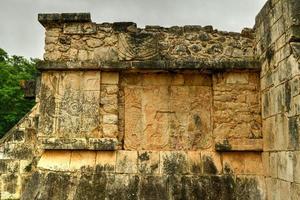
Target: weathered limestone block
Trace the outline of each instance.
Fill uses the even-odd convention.
[[[106,124],[117,124],[118,120],[118,116],[113,114],[105,114],[107,115],[103,115],[103,123]]]
[[[133,173],[137,173],[138,171],[138,155],[137,151],[119,151],[118,150],[117,155],[116,172],[119,173],[126,173],[124,174]]]
[[[111,181],[111,185],[107,185],[108,194],[106,196],[110,199],[118,198],[123,199],[138,199],[138,191],[140,179],[140,177],[136,175],[120,174],[116,174]]]
[[[286,181],[293,182],[293,161],[294,157],[293,152],[285,151],[283,151],[278,153],[278,178],[279,178]]]
[[[103,41],[96,38],[91,38],[86,41],[88,46],[92,48],[93,48],[97,47],[102,46],[103,42]]]
[[[144,174],[154,175],[159,174],[160,170],[159,168],[160,166],[160,152],[158,151],[139,151],[138,154],[138,169],[139,173]]]
[[[267,199],[274,200],[280,200],[280,187],[278,181],[278,179],[270,178],[266,178],[266,187]]]
[[[299,183],[300,183],[300,152],[298,151],[294,151],[296,152],[292,152],[294,153],[293,164],[293,178],[294,182]]]
[[[291,199],[292,192],[291,189],[291,183],[286,181],[284,181],[280,179],[278,179],[278,183],[276,184],[279,184],[279,191],[280,195],[279,199]]]
[[[1,196],[0,198],[5,200],[8,199],[19,199],[21,196],[21,178],[18,174],[12,173],[8,173],[10,174],[5,174],[1,175],[1,181],[2,179],[1,188]]]
[[[275,126],[274,138],[276,139],[274,142],[274,149],[277,150],[286,150],[292,147],[291,140],[291,138],[288,131],[288,117],[284,114],[280,114],[275,116],[275,122],[274,126]]]
[[[41,159],[38,162],[37,168],[46,169],[56,171],[69,171],[70,169],[70,163],[71,155],[71,151],[66,151],[58,150],[60,151],[55,150],[56,151],[52,150],[48,151],[45,151],[42,155]]]
[[[78,170],[82,167],[94,167],[96,162],[96,157],[97,153],[94,151],[73,151],[71,152],[70,165],[70,170]]]
[[[118,135],[118,126],[114,124],[103,124],[102,126],[103,136],[109,138],[116,138]],[[104,120],[103,122],[105,122]]]
[[[0,172],[1,174],[10,173],[19,173],[20,169],[20,162],[18,160],[6,159],[1,159],[0,162]]]
[[[159,176],[155,176],[149,175],[151,176],[144,176],[140,181],[140,198],[143,199],[147,199],[151,198],[156,199],[166,199],[168,198],[167,187],[165,183],[165,179]]]
[[[234,152],[232,153],[223,153],[223,165],[224,173],[242,174],[247,175],[264,175],[263,168],[261,154],[259,153],[255,153],[249,152],[251,153],[244,153]]]
[[[102,172],[115,172],[116,166],[116,152],[114,151],[99,151],[97,152],[96,161],[96,166],[100,168]]]
[[[279,154],[275,152],[271,152],[270,155],[270,176],[273,178],[278,178],[278,168],[279,158]]]
[[[180,174],[187,174],[189,170],[188,167],[188,162],[187,155],[185,152],[181,151],[162,151],[160,154],[160,166],[161,174],[171,175]]]
[[[262,127],[262,131],[264,135],[263,136],[264,146],[263,144],[264,151],[274,150],[275,140],[275,116],[273,116],[269,118],[263,120]]]

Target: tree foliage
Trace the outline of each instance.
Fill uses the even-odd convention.
[[[34,104],[34,100],[24,98],[24,93],[20,85],[20,80],[31,80],[36,78],[37,72],[35,65],[36,65],[36,60],[31,59],[31,60],[26,59],[20,56],[9,56],[4,50],[0,48],[0,138],[11,128],[32,108]]]

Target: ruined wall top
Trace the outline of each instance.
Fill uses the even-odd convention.
[[[175,26],[168,28],[157,26],[147,26],[144,28],[138,28],[136,24],[132,22],[103,23],[99,24],[92,22],[89,13],[64,13],[60,14],[39,14],[38,18],[40,23],[45,27],[46,32],[44,62],[39,65],[40,70],[55,69],[83,69],[107,69],[111,70],[136,69],[161,69],[166,70],[189,69],[214,70],[235,68],[240,69],[259,69],[259,65],[256,61],[254,54],[254,33],[252,29],[245,29],[240,33],[219,31],[210,26],[201,27],[201,26],[188,25],[183,27]]]

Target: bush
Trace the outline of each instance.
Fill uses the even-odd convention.
[[[36,60],[33,59],[29,60],[24,58],[20,56],[9,56],[4,50],[0,48],[0,138],[11,128],[32,108],[35,103],[34,100],[24,98],[24,93],[19,83],[23,80],[30,80],[35,79],[37,75],[36,64]]]

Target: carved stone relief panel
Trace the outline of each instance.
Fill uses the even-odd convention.
[[[100,100],[100,72],[73,72],[51,72],[43,73],[42,79],[41,100],[41,111],[39,131],[39,136],[44,136],[58,138],[64,138],[68,139],[72,138],[89,137],[101,137],[101,132],[99,128],[100,124],[100,112],[99,108]]]
[[[188,150],[205,149],[210,147],[212,142],[211,111],[212,103],[211,76],[200,74],[196,75],[192,74],[135,74],[135,76],[127,76],[124,90],[125,96],[125,132],[124,141],[125,149],[168,150]]]
[[[158,44],[157,37],[154,36],[154,34],[148,33],[135,33],[134,35],[126,33],[119,33],[118,48],[119,61],[120,60],[146,60],[153,59],[158,56],[158,51],[157,46]]]

